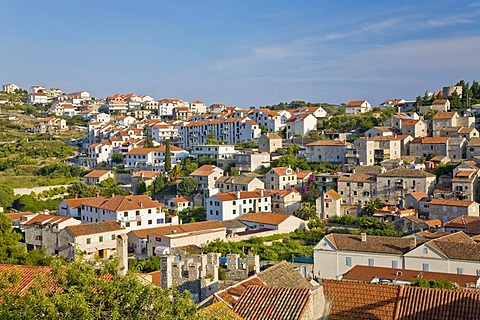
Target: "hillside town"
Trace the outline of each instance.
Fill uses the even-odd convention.
[[[115,259],[118,277],[134,274],[145,284],[186,292],[195,305],[198,319],[206,319],[215,314],[227,319],[448,319],[458,312],[473,319],[480,317],[480,87],[462,81],[416,97],[388,97],[383,101],[352,100],[338,105],[298,101],[272,106],[242,108],[198,100],[186,101],[179,98],[156,98],[144,94],[119,93],[104,97],[93,97],[89,91],[63,92],[61,88],[35,85],[25,90],[14,84],[4,84],[0,96],[0,119],[3,130],[12,130],[0,145],[1,210],[9,222],[2,227],[22,235],[15,244],[44,259],[60,259],[68,263],[84,261],[99,265]],[[34,286],[35,277],[53,277],[54,267],[48,263],[25,265],[5,258],[0,266],[1,272],[19,272],[21,280],[10,290],[20,296]]]

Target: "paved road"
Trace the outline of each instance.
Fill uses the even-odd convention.
[[[31,193],[32,191],[36,193],[37,194],[43,191],[53,189],[53,188],[64,187],[66,188],[70,185],[56,185],[54,186],[45,186],[41,187],[25,188],[18,188],[14,189],[14,194],[17,195],[27,195]]]

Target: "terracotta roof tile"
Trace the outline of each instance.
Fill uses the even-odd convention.
[[[374,278],[387,280],[410,281],[418,279],[433,280],[437,280],[441,279],[456,283],[461,287],[467,287],[467,284],[476,283],[479,277],[472,275],[461,275],[452,273],[430,272],[421,271],[417,270],[399,269],[383,267],[376,267],[356,265],[345,274],[343,275],[342,280],[353,280],[371,282]]]
[[[257,212],[255,213],[248,213],[244,214],[238,218],[236,218],[240,221],[250,222],[257,223],[273,225],[279,225],[292,216],[289,214],[276,213],[262,212]]]
[[[389,171],[388,171],[379,175],[379,177],[383,177],[414,178],[426,178],[430,177],[432,178],[437,176],[433,174],[419,169],[394,169]]]
[[[440,120],[451,119],[458,113],[454,112],[437,112],[433,118],[433,120]]]
[[[71,217],[52,215],[39,214],[34,217],[26,222],[25,223],[26,226],[38,224],[45,225],[54,225],[70,220],[74,221],[78,221]]]
[[[439,199],[433,198],[435,199],[431,199],[431,201],[429,203],[430,206],[433,205],[451,206],[458,207],[467,207],[473,204],[475,202],[473,201],[455,200]]]
[[[306,146],[346,146],[346,144],[344,141],[336,140],[319,140],[314,142],[306,144]]]
[[[332,320],[355,319],[392,319],[395,313],[395,309],[399,293],[399,287],[387,285],[380,285],[328,280],[322,280],[325,295],[330,298],[332,302],[328,319]]]
[[[333,244],[338,250],[347,251],[355,251],[376,253],[393,254],[397,255],[406,253],[411,250],[410,247],[410,239],[406,238],[393,237],[375,236],[366,235],[366,241],[361,241],[362,235],[344,234],[329,234],[323,238]],[[314,248],[316,250],[321,249],[320,243]]]
[[[356,107],[360,106],[365,102],[367,101],[365,100],[352,100],[354,101],[349,101],[346,106],[349,107]]]
[[[42,287],[47,289],[55,290],[54,281],[54,275],[52,267],[40,266],[30,266],[16,265],[0,264],[0,279],[5,286],[2,287],[2,291],[5,291],[11,294],[16,294],[23,295],[28,292],[30,288],[41,281]],[[17,274],[19,277],[19,282],[10,287],[7,285],[7,281],[5,281],[4,275],[8,275],[10,274]]]
[[[156,208],[160,207],[160,203],[151,199],[148,195],[132,195],[128,196],[117,196],[109,198],[97,197],[99,198],[90,198],[81,204],[93,207],[116,212],[117,211],[126,211],[138,209],[143,208]]]
[[[83,177],[85,178],[99,178],[111,172],[110,170],[94,170]]]
[[[204,165],[202,166],[191,173],[190,172],[190,176],[207,176],[215,172],[216,171],[222,171],[222,169],[217,167],[213,165]],[[218,169],[220,170],[215,170]]]
[[[375,183],[376,181],[375,176],[367,174],[361,173],[354,173],[349,176],[345,175],[340,177],[338,180],[340,182],[364,182]]]
[[[264,190],[258,190],[256,191],[245,191],[229,192],[214,194],[216,195],[213,196],[222,201],[232,201],[240,199],[249,199],[256,198],[269,197],[269,195],[265,191],[262,197],[262,191]],[[237,192],[239,196],[237,199]]]
[[[234,308],[234,312],[238,314],[246,320],[267,319],[301,319],[304,315],[311,298],[311,294],[309,289],[301,288],[294,288],[278,287],[274,288],[262,286],[248,286],[239,299]]]
[[[332,199],[336,201],[337,200],[343,199],[342,198],[342,196],[333,189],[331,189],[327,191],[326,194],[327,195],[332,198]]]
[[[457,290],[435,289],[417,287],[403,286],[400,289],[400,298],[397,302],[395,319],[409,319],[413,320],[436,319],[476,319],[480,318],[480,293],[476,291],[464,290]]]
[[[225,229],[225,226],[218,221],[212,221],[207,221],[199,222],[168,226],[145,229],[134,230],[130,231],[139,238],[143,239],[148,237],[148,235],[165,236],[173,235],[177,236],[178,235],[185,234],[194,233],[202,231],[207,231],[219,229]]]
[[[479,235],[480,233],[480,217],[464,215],[461,216],[453,219],[445,223],[443,227],[448,228],[463,229],[464,232],[468,234],[474,234]]]
[[[88,235],[107,232],[118,231],[123,231],[126,229],[119,225],[116,221],[101,221],[103,222],[84,223],[74,226],[67,226],[65,229],[69,231],[73,235],[77,237],[80,236]]]

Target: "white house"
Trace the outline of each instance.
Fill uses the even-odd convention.
[[[462,232],[457,232],[425,242],[415,249],[405,254],[405,268],[409,269],[427,271],[453,273],[480,276],[480,244],[469,236]]]
[[[168,224],[163,210],[163,205],[158,202],[153,200],[148,195],[130,195],[128,196],[114,196],[110,198],[96,197],[98,198],[90,198],[82,202],[80,211],[81,221],[85,223],[89,222],[116,221],[123,227],[130,231],[130,230],[155,227]],[[175,219],[168,223],[174,224],[178,224],[178,217]]]
[[[363,113],[367,112],[371,110],[371,106],[369,102],[366,100],[355,100],[353,101],[349,101],[346,106],[346,114],[354,114]]]
[[[17,85],[13,84],[4,84],[2,87],[3,92],[10,93],[14,93],[15,91],[20,89]]]
[[[340,234],[333,233],[325,236],[314,248],[314,274],[322,278],[333,279],[337,279],[347,272],[354,266],[358,265],[386,267],[393,268],[404,268],[403,255],[409,251],[415,248],[416,244],[415,238],[406,238],[375,236],[366,235]]]
[[[249,212],[271,212],[271,197],[263,190],[258,190],[254,191],[243,191],[219,193],[207,198],[206,203],[206,210],[207,220],[230,220],[238,218],[240,216]]]
[[[290,139],[297,135],[302,136],[307,135],[311,131],[317,129],[317,118],[311,114],[297,114],[299,115],[294,115],[289,119],[287,120],[286,129],[286,135],[287,139]]]
[[[247,226],[249,230],[258,230],[263,228],[273,230],[277,230],[281,233],[287,233],[295,231],[297,229],[305,229],[305,222],[302,220],[292,215],[279,213],[263,212],[254,212],[250,213],[247,213],[236,219],[241,222]]]
[[[48,98],[46,94],[42,92],[35,92],[37,93],[33,93],[29,94],[28,99],[28,103],[29,103],[33,105],[44,105],[48,104]]]
[[[286,190],[296,186],[297,184],[297,173],[290,167],[277,167],[270,170],[265,177],[265,185],[267,189]]]
[[[69,260],[74,260],[79,251],[83,254],[82,259],[87,260],[96,257],[107,259],[113,254],[117,252],[117,238],[120,236],[126,236],[126,230],[114,221],[102,221],[104,222],[90,223],[84,223],[73,226],[68,226],[60,232],[58,243],[56,250],[59,255]]]
[[[205,103],[199,100],[195,100],[190,103],[190,109],[192,114],[203,114],[207,113],[207,107]]]
[[[223,176],[224,170],[220,168],[213,165],[204,165],[197,169],[190,174],[190,177],[194,178],[197,182],[198,186],[198,190],[203,190],[201,189],[207,188],[211,189],[215,188],[215,183],[219,178]]]
[[[156,148],[136,148],[131,150],[126,154],[125,161],[125,168],[133,168],[146,169],[160,171],[165,171],[165,157],[166,147],[167,146],[163,145]],[[170,145],[170,149],[171,163],[172,167],[187,157],[188,157],[189,153],[182,149],[172,145]]]

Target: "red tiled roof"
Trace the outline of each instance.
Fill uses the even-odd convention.
[[[36,284],[39,284],[38,279],[44,288],[53,291],[55,290],[54,281],[54,275],[52,271],[52,267],[40,266],[30,266],[16,265],[0,264],[0,274],[3,275],[16,274],[19,276],[19,282],[12,285],[13,286],[8,286],[6,279],[1,275],[0,279],[5,286],[6,287],[2,287],[2,291],[5,291],[11,294],[16,294],[23,295],[28,292],[29,289]]]
[[[349,107],[356,107],[360,106],[365,102],[367,101],[365,100],[352,100],[354,101],[349,101],[346,106]]]
[[[339,200],[343,197],[333,189],[331,189],[327,191],[326,194],[327,195],[332,198],[332,199],[336,201],[337,200]]]
[[[237,218],[238,219],[236,220],[256,223],[274,225],[279,225],[292,216],[289,214],[276,213],[264,212],[257,212],[255,213],[247,213]]]
[[[116,231],[121,231],[126,229],[120,226],[118,222],[114,221],[101,221],[103,222],[83,223],[73,226],[67,226],[65,229],[69,231],[73,235],[77,237],[80,236],[109,232]]]
[[[197,233],[201,231],[207,231],[221,229],[225,230],[225,226],[218,221],[214,220],[208,221],[199,222],[168,226],[145,229],[135,230],[130,231],[134,234],[139,238],[143,239],[148,237],[148,235],[162,236],[177,235],[182,234]]]
[[[474,203],[474,201],[455,200],[439,199],[433,198],[429,203],[429,205],[437,205],[448,206],[463,207],[467,207]]]
[[[167,146],[163,145],[156,148],[135,148],[129,151],[127,154],[128,155],[134,154],[135,155],[145,155],[152,152],[164,152],[166,151],[166,147]],[[185,150],[175,146],[171,145],[170,146],[170,151],[172,152],[176,152],[185,151]]]
[[[238,191],[238,193],[239,197],[237,199],[237,192],[227,192],[215,194],[216,195],[213,196],[222,201],[232,201],[240,199],[263,198],[262,197],[261,191]],[[265,191],[263,197],[269,197],[269,195]]]
[[[433,280],[438,280],[440,279],[456,283],[461,287],[467,287],[467,284],[476,283],[479,277],[472,275],[463,275],[452,273],[430,272],[421,271],[417,270],[399,269],[383,267],[376,267],[356,265],[345,274],[343,275],[342,280],[353,280],[371,282],[374,278],[387,280],[410,281],[418,279]]]
[[[289,175],[287,172],[287,170],[290,170],[291,173],[289,174],[292,175],[296,175],[296,172],[292,169],[289,167],[277,167],[270,169],[273,170],[277,175],[281,176],[284,176]]]
[[[436,319],[480,319],[480,295],[479,291],[461,290],[433,289],[427,288],[404,286],[401,286],[396,308],[395,319],[409,319],[413,320]]]
[[[439,120],[452,119],[456,114],[456,112],[437,112],[432,119],[435,120]]]
[[[42,225],[46,224],[50,224],[55,225],[63,222],[69,220],[74,219],[71,221],[78,221],[73,218],[64,216],[50,215],[43,214],[39,214],[34,217],[26,222],[25,221],[25,225],[29,225],[42,224]]]
[[[234,308],[234,312],[238,314],[246,320],[267,319],[302,319],[309,303],[313,303],[310,300],[311,294],[310,290],[306,288],[290,288],[280,287],[274,288],[262,286],[248,286],[239,299]]]
[[[160,172],[156,171],[152,171],[140,170],[136,172],[132,175],[132,178],[141,178],[143,175],[143,178],[151,179],[154,178],[160,174]]]
[[[328,320],[361,319],[392,319],[395,313],[395,309],[398,298],[399,289],[397,286],[385,285],[379,285],[339,281],[329,280],[323,280],[322,285],[326,296],[331,298],[331,306]]]
[[[148,195],[131,195],[127,196],[117,196],[109,198],[104,198],[100,197],[96,198],[91,198],[81,204],[93,207],[107,210],[116,212],[117,211],[126,211],[138,209],[143,208],[155,208],[160,207],[160,203],[151,199]]]
[[[337,140],[320,140],[310,143],[306,144],[306,146],[344,146],[347,144],[343,141]]]
[[[222,169],[217,167],[213,165],[204,165],[202,166],[191,173],[190,172],[190,176],[208,176],[214,172],[215,172],[215,169],[219,169],[222,170]]]
[[[83,177],[85,178],[99,178],[111,172],[110,170],[94,170]]]
[[[445,223],[443,227],[448,228],[462,229],[465,233],[470,234],[476,234],[476,235],[480,234],[480,217],[474,216],[463,215],[461,216],[453,219]]]
[[[344,234],[336,234],[332,233],[325,236],[324,239],[331,243],[337,250],[348,251],[355,251],[377,253],[401,255],[411,250],[410,245],[411,244],[410,239],[406,238],[375,236],[366,235],[366,241],[361,241],[362,235]],[[318,249],[319,243],[314,249]]]

